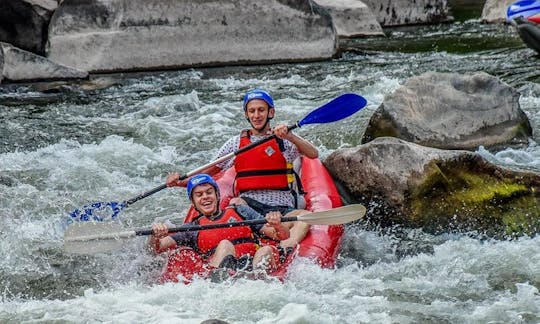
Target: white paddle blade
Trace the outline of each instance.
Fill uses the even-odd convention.
[[[126,231],[119,223],[103,222],[78,222],[70,225],[66,230],[64,237],[64,250],[69,253],[80,254],[94,254],[120,248],[124,243],[125,239],[136,236],[135,231]]]
[[[353,204],[325,211],[319,212],[315,212],[298,216],[298,220],[302,221],[310,225],[338,225],[348,223],[360,219],[364,217],[366,213],[366,209],[363,205],[359,204]]]

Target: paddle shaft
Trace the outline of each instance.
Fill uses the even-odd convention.
[[[231,223],[210,224],[206,225],[187,225],[176,227],[169,228],[168,231],[170,233],[196,231],[213,229],[234,227],[252,225],[265,224],[267,223],[266,219],[256,219],[254,220],[248,220]],[[136,230],[135,233],[136,236],[152,235],[154,234],[152,229],[146,229],[144,230]],[[297,217],[282,217],[280,222],[291,222],[299,220]]]
[[[115,240],[135,237],[138,236],[154,235],[154,231],[151,229],[142,229],[140,230],[136,230],[120,231],[112,233],[101,233],[81,235],[77,236],[78,235],[72,236],[68,235],[64,239],[64,241],[70,243],[85,242],[99,240]],[[253,220],[248,220],[231,223],[212,224],[204,225],[185,225],[177,227],[173,227],[168,229],[169,234],[170,233],[194,231],[207,230],[219,228],[226,228],[262,224],[267,223],[266,219],[257,219]],[[283,217],[280,222],[286,222],[297,221],[299,217]],[[83,226],[90,223],[82,223],[82,227]],[[75,226],[79,225],[80,223],[75,223]],[[101,224],[108,225],[105,223],[99,223]]]
[[[221,157],[209,163],[180,176],[178,180],[183,180],[188,178],[205,170],[222,162],[226,161],[235,156],[251,149],[257,146],[267,142],[277,137],[275,134],[274,134],[259,141],[252,143],[237,150]],[[137,196],[127,200],[123,203],[126,207],[138,201],[162,190],[168,187],[166,184],[163,184],[150,190],[140,194]],[[300,127],[297,122],[296,124],[288,126],[289,131],[299,127]]]

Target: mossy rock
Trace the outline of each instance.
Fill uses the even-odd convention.
[[[484,163],[476,164],[471,161],[467,163],[431,163],[427,168],[425,181],[415,188],[411,190],[407,198],[406,209],[410,219],[415,223],[431,231],[439,232],[451,228],[480,231],[495,237],[507,236],[534,235],[540,231],[540,188],[526,175],[516,174],[489,166]]]
[[[420,228],[433,233],[460,231],[474,231],[490,237],[501,238],[525,235],[534,235],[540,231],[540,174],[503,168],[487,161],[480,154],[463,150],[442,150],[423,146],[391,137],[383,137],[354,148],[336,150],[325,159],[325,165],[342,189],[346,192],[350,203],[360,202],[368,207],[368,220],[376,225],[385,227],[397,225]]]

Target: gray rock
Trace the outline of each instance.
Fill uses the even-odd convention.
[[[378,194],[395,206],[403,206],[405,202],[405,194],[409,189],[414,177],[423,174],[427,164],[434,159],[449,159],[460,155],[475,154],[467,151],[446,151],[413,144],[399,139],[388,137],[380,137],[369,143],[351,149],[339,149],[328,156],[324,163],[335,178],[346,185],[347,189],[356,197],[360,197],[366,194]]]
[[[4,175],[0,174],[0,185],[1,185],[5,186],[10,187],[14,186],[17,181],[15,178],[7,175]]]
[[[407,0],[361,0],[371,8],[377,19],[382,26],[396,26],[401,25],[424,24],[453,21],[453,18],[450,14],[450,9],[447,0],[417,0],[413,1]]]
[[[88,79],[62,81],[42,82],[35,82],[31,84],[30,88],[35,91],[46,93],[63,93],[89,91],[101,90],[113,86],[122,84],[122,80],[120,78],[108,77],[91,77],[90,75]]]
[[[481,18],[483,22],[494,23],[504,23],[506,20],[506,14],[508,6],[517,0],[486,0],[483,9]]]
[[[373,115],[366,130],[362,141],[365,143],[377,137],[392,136],[426,146],[447,149],[475,149],[479,146],[492,147],[507,145],[526,144],[532,135],[532,129],[526,114],[520,109],[517,91],[497,78],[482,72],[469,75],[429,72],[422,75],[411,78],[393,93],[387,96]]]
[[[4,56],[3,49],[0,45],[0,84],[2,83],[4,76],[3,69],[4,71]]]
[[[44,54],[47,37],[47,30],[50,19],[58,3],[54,0],[2,0],[0,3],[0,41],[8,43],[25,50],[39,54]]]
[[[50,26],[48,57],[63,64],[87,71],[121,71],[202,66],[321,60],[331,58],[337,52],[337,38],[328,12],[311,1],[273,0],[266,1],[250,0],[206,1],[170,0],[99,0],[93,1],[65,0],[54,13]]]
[[[209,320],[205,320],[199,324],[228,324],[230,323],[222,320],[216,319],[207,319]]]
[[[368,206],[368,217],[386,226],[398,224],[414,227],[422,227],[429,232],[446,232],[454,230],[479,231],[497,237],[512,236],[525,234],[534,235],[540,231],[540,174],[510,170],[499,167],[482,158],[479,154],[467,151],[449,151],[425,147],[388,136],[354,148],[337,150],[328,156],[324,163],[336,181],[344,187],[354,202],[360,202]]]
[[[337,31],[339,37],[377,36],[383,36],[385,35],[380,25],[369,7],[359,0],[314,0],[320,5],[329,11]]]
[[[3,62],[2,74],[3,78],[12,81],[21,81],[25,80],[29,81],[38,80],[54,80],[87,78],[88,72],[81,71],[55,63],[45,58],[27,51],[22,50],[9,44],[0,42],[0,47],[3,54],[1,66]]]

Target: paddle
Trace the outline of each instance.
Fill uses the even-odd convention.
[[[70,225],[67,229],[64,235],[64,250],[69,253],[82,254],[91,254],[108,251],[119,248],[124,245],[123,240],[138,236],[149,235],[153,234],[153,229],[126,230],[119,224],[115,222],[78,222]],[[294,217],[283,217],[281,222],[302,221],[310,225],[336,225],[343,224],[357,220],[363,217],[366,212],[366,208],[362,205],[357,204],[341,207],[327,211],[315,212]],[[261,224],[267,223],[265,219],[257,219],[225,224],[193,225],[185,225],[177,227],[169,228],[169,233],[205,230],[219,228]]]
[[[287,127],[290,130],[301,127],[304,125],[329,123],[343,119],[355,113],[364,107],[367,103],[366,99],[359,95],[351,93],[347,93],[339,96],[320,107],[315,109],[302,119],[293,125]],[[91,220],[98,221],[102,221],[109,218],[114,220],[121,210],[137,201],[156,193],[166,188],[166,184],[161,185],[122,202],[96,202],[90,205],[86,205],[79,209],[76,209],[70,213],[71,220],[82,221],[87,221]],[[217,159],[207,164],[189,172],[179,177],[179,180],[184,180],[209,168],[216,165],[252,148],[275,138],[275,134],[260,141],[253,143]]]

